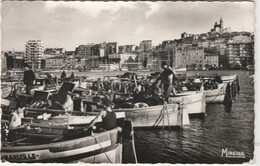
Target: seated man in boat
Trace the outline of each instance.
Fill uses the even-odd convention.
[[[140,102],[144,102],[145,98],[145,96],[142,85],[141,84],[137,85],[137,86],[133,94],[133,102],[136,103]]]
[[[67,91],[66,94],[66,100],[64,104],[63,103],[63,107],[65,111],[73,111],[74,105],[72,98],[72,94],[73,95],[70,91]]]
[[[9,118],[9,131],[7,140],[11,142],[19,139],[20,137],[20,132],[24,130],[24,128],[28,125],[22,124],[22,118],[24,117],[24,113],[25,105],[21,102],[19,102],[16,107],[16,108],[11,114]]]
[[[219,83],[223,83],[223,81],[219,75],[220,74],[216,74],[215,77],[215,82]]]
[[[104,130],[110,130],[116,127],[116,121],[117,121],[115,112],[112,109],[112,107],[113,103],[109,100],[104,100],[103,103],[105,110],[101,110],[97,116],[93,119],[86,130],[90,128],[96,123],[99,118],[102,118],[102,126]]]

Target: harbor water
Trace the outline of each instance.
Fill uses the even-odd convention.
[[[199,71],[200,75],[218,73],[221,75],[229,75],[238,74],[240,81],[240,94],[237,95],[233,103],[233,107],[230,109],[225,108],[223,104],[213,104],[211,105],[207,104],[206,109],[207,116],[203,117],[191,118],[190,122],[190,126],[186,126],[182,129],[168,130],[135,130],[135,143],[138,162],[143,163],[241,163],[246,162],[253,158],[254,146],[254,88],[252,83],[248,79],[253,73],[249,71],[234,71]],[[232,158],[222,154],[226,149],[229,151],[244,152],[246,158]],[[188,75],[197,73],[193,71],[192,72],[188,72]]]

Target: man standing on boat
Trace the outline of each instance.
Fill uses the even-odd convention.
[[[163,94],[166,101],[168,101],[168,100],[170,96],[173,91],[173,83],[174,73],[172,69],[170,67],[166,62],[163,62],[162,65],[162,67],[164,70],[161,74],[159,78],[158,78],[156,82],[160,80],[161,80],[161,84],[163,87]]]
[[[105,110],[101,110],[97,116],[93,119],[86,130],[90,128],[96,123],[99,118],[102,118],[103,129],[108,130],[110,130],[116,127],[116,121],[117,121],[115,112],[112,109],[112,105],[113,105],[112,101],[111,101],[107,99],[103,102],[103,103]]]
[[[26,94],[29,95],[31,94],[31,90],[33,87],[34,82],[36,77],[35,76],[34,72],[32,71],[31,66],[26,65],[25,67],[24,78],[23,76],[23,81],[26,86]]]
[[[67,76],[66,77],[66,73],[63,69],[62,75],[61,73],[61,77],[62,81],[66,81],[65,80]]]

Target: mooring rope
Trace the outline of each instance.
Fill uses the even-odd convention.
[[[96,137],[94,136],[96,135],[91,135],[95,138],[96,145],[97,143],[103,150],[104,146],[103,148],[100,142],[99,144]],[[106,151],[105,153],[104,151],[104,153],[109,161],[111,164],[112,162],[108,156]],[[95,154],[94,156],[94,162],[95,160]]]
[[[165,105],[163,105],[163,107],[159,116],[155,122],[152,127],[157,126],[159,125],[162,120],[162,117],[164,120],[164,115]]]
[[[220,87],[218,94],[208,103],[211,103],[219,96],[222,91],[222,89],[223,91],[225,86],[224,85],[221,89]]]

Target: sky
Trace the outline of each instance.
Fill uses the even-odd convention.
[[[24,51],[26,41],[31,40],[42,40],[45,48],[60,47],[73,51],[78,46],[82,44],[108,42],[112,42],[116,41],[120,45],[132,44],[137,45],[143,40],[152,40],[154,46],[165,40],[170,40],[179,39],[183,32],[198,34],[208,32],[213,27],[214,23],[222,17],[224,21],[224,28],[230,27],[232,31],[243,31],[254,32],[254,3],[250,2],[154,2],[61,2],[55,2],[49,1],[45,2],[5,1],[2,4],[2,22],[1,26],[2,34],[2,39],[1,46],[3,51],[13,50],[18,51]]]

